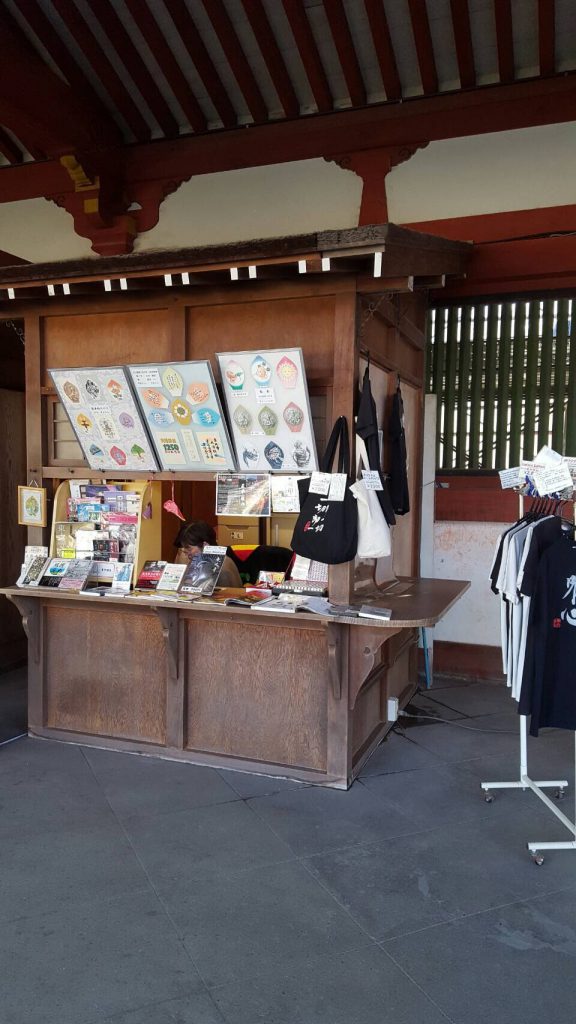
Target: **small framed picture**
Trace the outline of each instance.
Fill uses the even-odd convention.
[[[18,523],[21,525],[43,527],[47,526],[47,514],[46,489],[37,487],[27,486],[18,486]]]

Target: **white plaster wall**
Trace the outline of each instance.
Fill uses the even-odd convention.
[[[67,212],[50,201],[40,198],[16,202],[0,203],[0,249],[32,262],[49,262],[83,258],[95,255],[91,248],[90,241],[77,235],[74,230],[73,219]]]
[[[471,587],[434,629],[434,639],[462,643],[493,646],[500,646],[499,599],[490,589],[488,577],[498,536],[508,524],[461,522],[437,522],[434,527],[434,577],[439,578],[463,579],[471,581]]]
[[[390,221],[397,224],[569,204],[575,203],[574,179],[576,174],[576,122],[564,123],[434,142],[418,152],[408,161],[393,169],[387,177],[386,186]]]
[[[207,245],[357,226],[363,182],[357,175],[322,159],[315,159],[197,176],[184,184],[163,202],[159,224],[137,240],[135,251]]]

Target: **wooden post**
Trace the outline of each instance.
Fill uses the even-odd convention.
[[[351,465],[355,466],[354,455],[354,408],[358,382],[358,356],[356,346],[356,291],[352,289],[335,295],[334,320],[334,353],[333,376],[332,413],[333,422],[338,417],[343,415],[347,418],[351,445]],[[354,561],[330,567],[329,576],[329,595],[331,602],[347,604],[352,597],[354,577]]]
[[[25,316],[25,377],[26,399],[26,428],[27,482],[33,479],[37,481],[38,486],[42,486],[43,446],[42,404],[41,395],[41,332],[40,317],[37,313]],[[28,544],[41,545],[44,541],[44,530],[40,527],[28,527]]]

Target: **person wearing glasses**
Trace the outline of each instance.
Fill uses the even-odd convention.
[[[199,573],[202,568],[202,561],[199,557],[205,545],[215,545],[217,541],[215,528],[204,521],[196,520],[184,524],[176,536],[174,543],[178,551],[175,559],[176,563],[183,564],[196,560]],[[218,587],[233,588],[242,588],[242,581],[238,569],[233,559],[226,554],[217,581]]]

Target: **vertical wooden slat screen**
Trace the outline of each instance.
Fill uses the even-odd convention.
[[[437,440],[437,467],[446,470],[495,470],[518,464],[521,459],[531,459],[544,443],[565,454],[576,456],[576,333],[572,334],[573,299],[547,297],[436,307],[430,311],[427,360],[427,390],[438,395]]]

